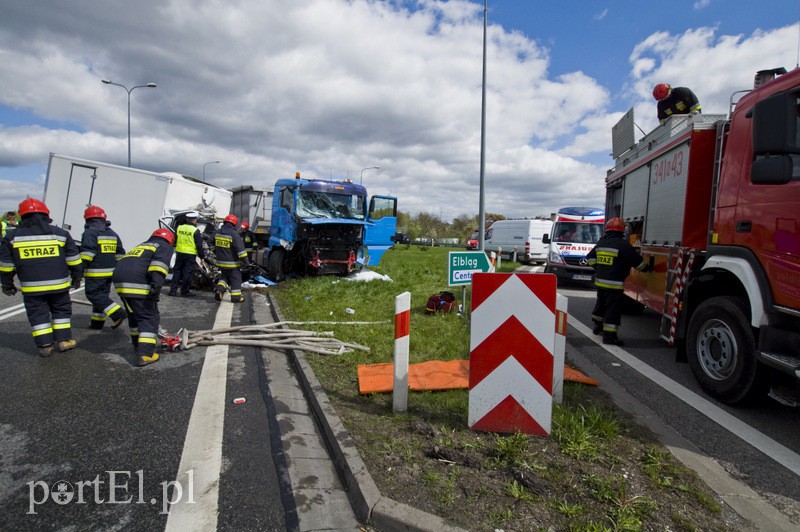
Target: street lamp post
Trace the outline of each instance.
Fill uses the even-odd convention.
[[[205,170],[206,165],[213,164],[217,164],[221,162],[219,161],[211,161],[203,164],[203,181],[205,181],[205,175],[206,177]]]
[[[122,87],[127,93],[128,115],[128,167],[131,167],[131,95],[130,97],[132,91],[137,88],[155,88],[157,87],[156,83],[149,83],[145,85],[138,85],[134,86],[129,89],[123,85],[103,78],[102,83]]]
[[[363,173],[365,170],[372,169],[379,169],[382,167],[378,166],[370,166],[372,167],[367,167],[362,169],[360,175],[360,184],[363,184]]]

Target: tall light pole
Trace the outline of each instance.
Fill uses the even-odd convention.
[[[483,45],[482,68],[482,95],[481,118],[480,159],[480,168],[479,189],[478,250],[484,251],[485,215],[484,193],[485,187],[485,145],[486,123],[486,97],[487,59],[487,29],[488,7],[488,0],[484,0],[483,25]]]
[[[219,161],[211,161],[203,164],[203,181],[205,181],[205,169],[206,165],[213,164],[217,164],[221,162]]]
[[[378,166],[370,166],[372,167],[367,167],[362,169],[361,171],[360,178],[360,184],[363,184],[363,173],[365,170],[372,169],[379,169],[382,167]]]
[[[137,88],[155,88],[157,87],[156,83],[149,83],[145,85],[138,85],[134,86],[129,89],[123,85],[103,78],[102,83],[121,87],[127,92],[128,116],[128,167],[131,167],[131,95],[130,97],[132,91]]]

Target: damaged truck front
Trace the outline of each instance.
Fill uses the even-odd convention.
[[[294,179],[279,179],[274,186],[270,237],[268,247],[261,259],[272,281],[281,281],[290,273],[317,275],[326,274],[345,275],[367,264],[377,264],[384,251],[392,245],[391,237],[395,234],[396,220],[396,198],[388,196],[375,196],[368,203],[366,188],[348,181],[337,181],[310,179],[301,179],[299,175]]]

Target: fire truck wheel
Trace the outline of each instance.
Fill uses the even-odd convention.
[[[755,357],[756,343],[745,303],[738,298],[725,296],[712,298],[700,304],[690,320],[687,337],[687,351],[688,361],[694,375],[703,389],[710,395],[725,403],[732,404],[748,402],[758,398],[766,392],[766,381],[764,372]]]
[[[269,254],[268,263],[268,272],[270,279],[275,282],[279,282],[283,281],[285,277],[284,272],[284,267],[285,251],[282,249],[275,249]]]

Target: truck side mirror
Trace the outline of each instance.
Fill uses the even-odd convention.
[[[792,157],[788,155],[773,155],[759,158],[751,164],[750,179],[753,184],[770,184],[779,185],[788,183],[792,179],[793,171],[793,164]]]
[[[753,152],[755,156],[788,154],[792,153],[800,154],[797,135],[798,125],[798,99],[796,95],[788,93],[783,93],[769,97],[755,104],[753,111],[753,123],[752,127],[753,135]]]
[[[542,242],[545,244],[549,244],[550,242],[550,238],[549,234],[543,234],[542,238]]]

